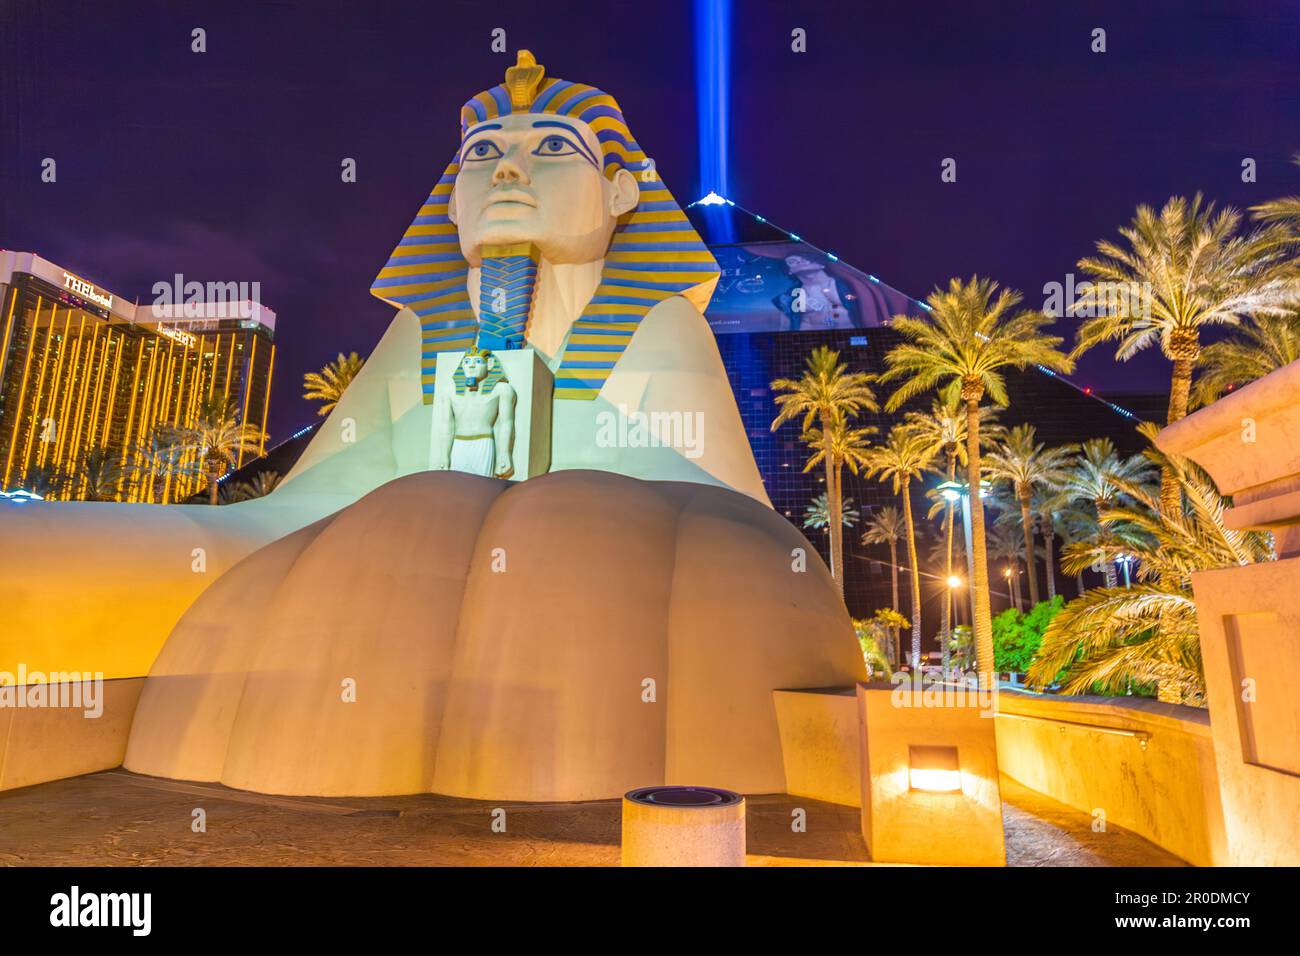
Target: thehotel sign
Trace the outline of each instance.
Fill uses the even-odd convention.
[[[197,337],[190,333],[181,330],[177,328],[159,324],[154,329],[160,334],[169,338],[187,348],[193,348],[197,343]]]
[[[63,274],[64,278],[64,287],[81,297],[102,306],[107,309],[112,309],[113,299],[111,294],[98,290],[94,285],[80,278],[65,271]]]

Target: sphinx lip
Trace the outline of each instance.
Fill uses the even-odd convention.
[[[530,194],[520,191],[509,191],[490,194],[484,205],[487,206],[504,203],[510,203],[530,206],[536,208],[537,202]]]

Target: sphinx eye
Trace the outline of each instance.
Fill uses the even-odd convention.
[[[575,155],[579,152],[570,141],[562,135],[553,134],[545,137],[534,151],[534,155],[545,156],[560,156]]]
[[[495,144],[488,140],[479,140],[467,149],[464,156],[465,161],[470,162],[487,161],[502,157],[503,153]]]

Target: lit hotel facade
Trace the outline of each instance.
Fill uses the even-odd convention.
[[[197,471],[196,451],[170,468],[152,440],[160,428],[192,426],[205,402],[218,397],[233,403],[238,419],[265,431],[275,354],[275,314],[255,301],[209,301],[201,305],[137,305],[33,253],[0,250],[0,491],[23,487],[38,475],[65,475],[52,496],[65,499],[97,496],[83,465],[91,451],[116,459],[123,478],[115,500],[180,502],[203,489],[207,480]]]

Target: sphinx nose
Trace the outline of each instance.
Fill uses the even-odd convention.
[[[493,174],[493,184],[509,184],[530,185],[531,181],[525,163],[518,161],[513,154],[509,154],[499,159]]]

